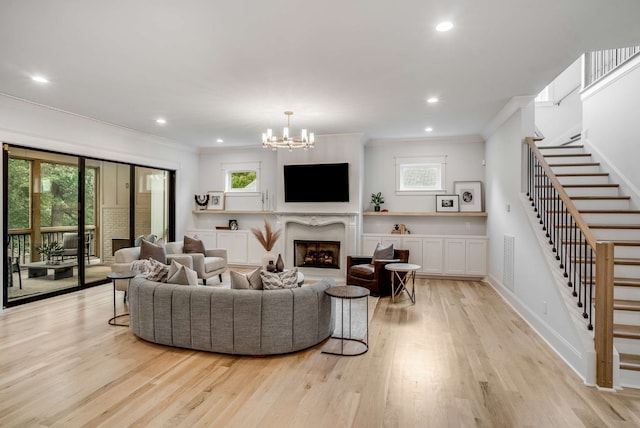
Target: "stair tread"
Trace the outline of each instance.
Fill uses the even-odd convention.
[[[601,164],[599,163],[559,163],[555,164],[549,164],[550,167],[562,167],[581,166],[598,166]]]
[[[626,333],[637,334],[639,339],[640,337],[640,326],[633,325],[619,324],[615,324],[614,322],[614,333]]]
[[[576,157],[589,157],[592,155],[589,153],[570,153],[568,154],[544,154],[542,155],[546,158],[557,158]]]
[[[584,148],[584,146],[582,145],[561,145],[557,146],[539,146],[538,148],[539,150],[550,149],[558,149],[577,148]]]
[[[628,196],[570,196],[570,199],[581,200],[628,200],[631,198]]]
[[[640,265],[640,259],[638,258],[614,258],[614,265]],[[586,259],[580,258],[571,258],[571,261],[574,262],[582,263]],[[595,263],[595,257],[592,259],[587,260],[587,262]]]
[[[640,301],[634,300],[614,299],[613,304],[614,309],[623,310],[625,309],[628,310],[636,311],[640,311]]]
[[[584,177],[605,176],[609,176],[609,173],[604,173],[598,172],[600,173],[561,173],[555,174],[557,178],[558,177]],[[545,176],[542,174],[538,174],[535,176]]]
[[[634,278],[614,278],[614,286],[631,287],[640,287],[640,279]],[[592,284],[595,282],[595,278],[581,278],[581,283]]]
[[[640,246],[640,241],[634,240],[609,240],[606,242],[611,242],[616,246]],[[579,241],[573,240],[562,240],[562,243],[566,245],[567,244],[576,244],[580,245],[585,243],[584,239]]]
[[[566,188],[592,188],[590,187],[597,188],[618,188],[620,184],[611,183],[608,183],[604,184],[564,184],[563,187]],[[539,188],[549,188],[554,186],[552,185],[537,185],[534,187]]]
[[[640,355],[634,354],[625,353],[621,353],[619,354],[620,358],[621,363],[622,362],[634,364],[640,364]]]
[[[632,224],[634,225],[629,225],[621,224],[623,225],[615,224],[593,224],[589,223],[588,226],[592,229],[605,229],[628,230],[635,230],[640,229],[640,225]],[[568,228],[572,228],[575,226],[571,225],[560,224],[553,226],[556,228],[561,228],[563,229]]]
[[[640,214],[640,210],[615,210],[595,209],[586,209],[582,210],[579,210],[580,213],[587,214]]]

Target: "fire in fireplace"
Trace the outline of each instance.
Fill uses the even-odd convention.
[[[296,267],[312,267],[317,268],[340,269],[340,241],[294,240],[294,258]]]

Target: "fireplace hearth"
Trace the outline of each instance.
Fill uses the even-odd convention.
[[[294,240],[294,258],[296,267],[309,267],[331,269],[340,269],[340,241],[297,240]]]

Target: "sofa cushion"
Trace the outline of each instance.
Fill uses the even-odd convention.
[[[185,235],[183,241],[183,253],[200,253],[206,256],[206,252],[204,244],[202,240],[196,239]]]
[[[178,263],[174,260],[169,267],[166,282],[171,284],[194,285],[198,285],[198,281],[197,274],[194,270],[187,267],[183,265]]]
[[[288,288],[294,288],[298,287],[297,280],[297,269],[293,269],[285,272],[269,272],[262,269],[260,273],[264,290],[270,290]]]
[[[393,244],[385,245],[378,243],[375,250],[372,258],[372,262],[379,260],[386,260],[393,259],[394,251]]]
[[[374,276],[374,265],[368,264],[359,264],[352,266],[349,270],[349,274],[351,276],[368,280],[373,280]]]
[[[241,289],[262,290],[263,288],[260,272],[262,268],[258,268],[253,271],[248,273],[241,273],[233,271],[230,271],[231,289]]]
[[[215,271],[219,269],[224,269],[226,266],[226,262],[224,258],[220,257],[205,257],[204,261],[205,267],[205,272],[210,272]]]
[[[154,259],[149,259],[149,262],[151,262],[151,268],[147,275],[147,279],[151,281],[166,282],[169,268],[169,266],[161,263]]]
[[[156,260],[163,264],[166,264],[166,252],[164,246],[152,243],[142,239],[140,247],[140,259],[146,259],[151,258]]]

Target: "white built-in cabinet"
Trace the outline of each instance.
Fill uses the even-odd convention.
[[[206,248],[225,248],[227,251],[228,263],[232,264],[249,265],[254,265],[259,266],[262,262],[262,257],[265,251],[261,245],[250,231],[246,230],[225,230],[221,231],[201,230],[195,229],[186,231],[186,236],[195,237],[202,240]]]
[[[438,236],[416,235],[376,234],[362,234],[362,254],[372,254],[378,242],[387,245],[393,242],[394,248],[409,250],[409,263],[419,264],[422,268],[417,272],[431,275],[484,277],[487,271],[487,236]]]

